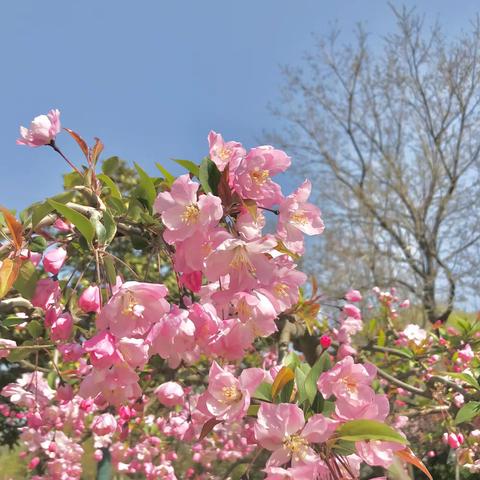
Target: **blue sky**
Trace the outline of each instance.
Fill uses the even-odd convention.
[[[19,124],[29,125],[31,118],[52,108],[61,109],[63,125],[76,130],[89,140],[98,135],[106,145],[106,156],[116,154],[131,162],[137,161],[153,174],[156,160],[167,166],[171,157],[199,160],[208,152],[206,138],[210,128],[222,132],[227,139],[236,139],[249,146],[256,144],[263,131],[282,127],[270,113],[266,105],[277,102],[282,79],[278,69],[281,64],[298,65],[304,52],[313,47],[312,33],[326,32],[332,22],[338,21],[345,41],[349,41],[355,24],[360,21],[365,23],[375,42],[393,28],[394,20],[386,1],[374,0],[244,0],[240,2],[225,0],[142,0],[135,2],[124,0],[43,1],[23,0],[2,3],[0,18],[1,99],[0,132],[0,203],[10,208],[22,208],[33,202],[56,193],[61,190],[61,174],[68,171],[67,165],[48,148],[32,149],[15,145]],[[450,0],[425,0],[421,2],[392,2],[398,5],[418,5],[419,11],[438,18],[452,35],[464,28],[480,8],[477,1],[462,0],[461,6]],[[72,141],[63,133],[57,142],[74,159],[79,157]]]

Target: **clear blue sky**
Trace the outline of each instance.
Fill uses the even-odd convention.
[[[61,174],[69,169],[49,148],[32,149],[15,145],[19,124],[28,125],[32,117],[55,107],[61,109],[63,125],[72,128],[89,140],[96,135],[104,141],[107,155],[117,154],[130,162],[136,161],[153,173],[155,160],[167,164],[170,157],[198,160],[207,153],[206,135],[211,128],[222,132],[227,139],[236,139],[252,147],[264,129],[276,129],[280,123],[269,114],[267,104],[277,101],[281,80],[279,64],[299,64],[303,53],[313,46],[312,33],[327,32],[330,23],[337,21],[347,42],[356,23],[363,20],[376,42],[393,27],[393,19],[386,0],[242,0],[169,0],[81,0],[23,0],[3,2],[0,15],[1,102],[0,131],[0,203],[11,208],[21,208],[61,190]],[[421,2],[402,2],[408,5],[418,4],[419,11],[440,19],[450,33],[466,28],[480,6],[477,1],[426,0]],[[57,141],[75,159],[77,152],[65,133]]]

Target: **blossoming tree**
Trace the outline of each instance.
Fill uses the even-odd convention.
[[[291,160],[286,153],[267,145],[248,150],[212,131],[208,136],[209,154],[199,165],[187,160],[176,160],[187,172],[176,178],[159,164],[160,177],[150,177],[137,163],[125,182],[118,179],[119,159],[99,160],[104,145],[97,138],[92,148],[71,129],[64,129],[79,145],[85,165],[79,166],[65,156],[55,140],[61,129],[58,109],[35,118],[29,129],[21,127],[20,145],[51,147],[73,170],[65,178],[66,192],[25,209],[18,217],[2,206],[0,294],[2,378],[0,410],[4,443],[14,443],[18,433],[30,479],[80,479],[87,461],[96,462],[96,478],[110,478],[113,472],[132,478],[165,479],[339,479],[382,478],[415,466],[420,475],[433,479],[422,460],[453,451],[457,468],[461,463],[474,472],[478,468],[475,417],[480,405],[475,347],[480,326],[464,319],[448,329],[441,323],[430,333],[413,324],[404,328],[398,310],[409,306],[392,292],[372,291],[372,307],[362,306],[362,295],[353,289],[337,299],[326,299],[297,267],[305,250],[305,235],[320,235],[324,228],[319,209],[308,202],[312,184],[307,180],[287,197],[272,177],[289,169]],[[420,414],[438,419],[438,427],[410,447],[411,417]],[[442,437],[445,444],[439,449],[434,442]]]

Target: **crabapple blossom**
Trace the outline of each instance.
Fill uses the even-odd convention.
[[[237,168],[239,163],[245,156],[246,152],[240,143],[232,141],[225,142],[221,134],[211,131],[208,136],[210,158],[216,165],[220,172],[223,172],[227,165],[232,173]]]
[[[176,405],[182,405],[184,401],[185,393],[183,389],[179,384],[175,382],[170,381],[162,384],[156,388],[154,392],[159,402],[168,407],[172,407]]]
[[[161,215],[162,221],[166,228],[164,234],[164,238],[168,243],[172,244],[190,237],[196,233],[215,227],[223,215],[223,212],[220,198],[215,196],[210,193],[202,195],[197,198],[198,183],[192,182],[188,173],[177,178],[171,187],[170,192],[160,192],[155,201],[154,208],[155,212]]]
[[[67,253],[65,249],[61,247],[57,248],[51,249],[44,254],[43,259],[43,266],[46,271],[56,276],[65,262],[67,255]]]
[[[98,286],[94,285],[89,285],[81,294],[78,300],[78,305],[84,312],[89,313],[99,313],[101,305],[100,296],[100,290]]]
[[[26,145],[32,147],[36,147],[50,144],[61,130],[60,117],[60,113],[58,109],[51,109],[47,115],[40,115],[34,118],[28,129],[22,126],[20,128],[20,137],[17,141],[17,145]]]
[[[91,427],[94,433],[101,436],[110,434],[114,432],[117,428],[117,422],[112,414],[108,413],[104,413],[94,418]]]

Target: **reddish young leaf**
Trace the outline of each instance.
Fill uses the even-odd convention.
[[[17,220],[5,207],[0,206],[0,211],[3,215],[12,238],[12,242],[15,248],[15,251],[19,251],[22,247],[23,243],[23,228],[21,224]]]
[[[213,429],[216,425],[223,422],[223,420],[219,420],[214,417],[210,419],[203,425],[199,440],[200,441],[208,435]]]
[[[90,158],[90,162],[93,166],[97,163],[99,155],[100,155],[104,148],[103,144],[99,138],[95,137],[95,144],[92,148]]]
[[[68,132],[74,139],[80,147],[85,156],[88,161],[89,158],[89,150],[86,142],[76,133],[73,130],[66,128],[63,129]]]
[[[398,457],[404,461],[413,465],[423,472],[430,480],[433,480],[433,478],[428,470],[421,460],[416,457],[410,448],[406,448],[395,453]]]

